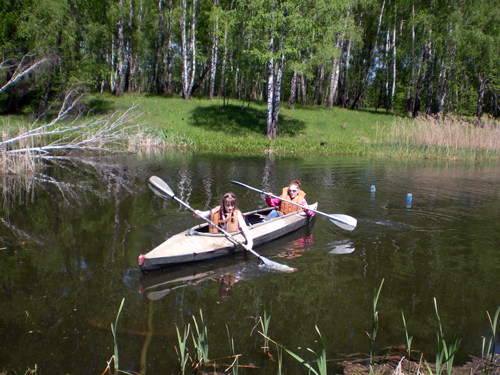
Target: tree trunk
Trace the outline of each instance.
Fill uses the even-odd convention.
[[[413,113],[413,109],[414,109],[413,105],[412,92],[414,86],[415,74],[414,70],[415,64],[415,27],[412,21],[412,45],[411,54],[412,52],[409,68],[411,72],[410,82],[409,83],[405,101],[405,112],[409,113]],[[414,17],[414,4],[412,7],[412,20]]]
[[[332,108],[334,99],[336,93],[340,72],[339,68],[340,66],[340,59],[336,57],[332,57],[332,69],[330,77],[329,92],[328,98],[327,101],[326,108]],[[338,49],[340,45],[340,39],[337,39],[336,45],[335,48]]]
[[[342,90],[339,92],[340,98],[340,105],[343,109],[347,106],[348,98],[348,74],[350,63],[351,40],[349,39],[347,42],[347,49],[345,55],[346,55],[344,64],[343,71]]]
[[[324,68],[324,64],[321,64],[317,69],[316,83],[315,88],[315,92],[314,96],[313,105],[320,105],[322,104],[323,92],[323,88],[324,74],[325,70]]]
[[[273,117],[274,97],[274,59],[271,58],[268,63],[268,67],[267,92],[267,106],[266,129],[266,136],[268,139],[277,138],[277,133],[273,126],[273,121],[274,115]],[[270,46],[270,50],[272,47],[273,37],[271,37]]]
[[[119,97],[123,96],[125,85],[125,50],[124,29],[123,6],[123,0],[118,0],[119,9],[118,30],[117,40],[118,44],[117,53],[117,80],[115,90],[115,96]]]
[[[479,73],[478,78],[479,83],[478,94],[477,104],[476,117],[476,125],[477,127],[481,127],[483,126],[481,120],[483,112],[484,96],[486,89],[487,84],[490,82],[491,78],[489,77],[483,77],[483,73]]]
[[[372,47],[370,51],[370,55],[367,68],[360,88],[351,106],[351,110],[352,109],[356,108],[359,100],[364,93],[368,79],[370,75],[371,68],[375,53],[377,52],[378,44],[378,36],[380,32],[381,24],[385,6],[385,0],[383,1],[379,17],[378,25],[373,48]]]
[[[210,101],[214,99],[214,95],[216,79],[216,75],[218,59],[218,43],[219,35],[218,37],[219,31],[219,14],[218,16],[219,8],[219,0],[214,0],[214,4],[216,8],[216,13],[217,11],[216,18],[214,28],[214,34],[212,40],[211,64],[210,73],[210,80],[209,97]]]
[[[294,70],[291,81],[290,91],[290,95],[288,101],[288,105],[293,106],[295,103],[296,94],[297,90],[297,71]]]
[[[228,27],[226,24],[225,28],[224,37],[224,52],[222,64],[221,69],[221,75],[220,84],[217,97],[218,96],[219,98],[223,96],[225,92],[225,88],[226,80],[225,74],[227,62],[228,48],[227,37],[228,39]]]
[[[192,5],[192,18],[189,33],[188,33],[186,24],[187,14],[187,0],[182,0],[182,12],[180,20],[181,34],[182,64],[182,97],[187,100],[189,100],[191,96],[191,92],[194,84],[194,79],[196,72],[196,50],[195,46],[196,40],[196,0],[193,0]]]
[[[305,74],[301,73],[300,75],[300,79],[302,98],[302,105],[305,106],[307,105],[307,86]]]
[[[163,75],[160,71],[162,67],[163,57],[163,53],[165,50],[164,43],[165,45],[164,34],[164,25],[165,21],[163,5],[163,0],[158,0],[158,11],[159,15],[158,24],[157,47],[156,61],[155,66],[154,76],[155,82],[155,87],[157,94],[162,95],[164,91],[162,80]]]
[[[173,92],[173,63],[172,50],[173,42],[172,44],[173,21],[173,0],[169,0],[168,9],[169,14],[167,24],[167,31],[168,39],[166,45],[166,51],[163,52],[163,76],[162,81],[166,88],[166,93],[170,96]],[[165,49],[165,43],[164,46]]]
[[[396,42],[396,18],[393,30],[392,46],[393,58],[392,65],[393,69],[392,80],[392,84],[390,96],[389,101],[389,112],[394,112],[394,105],[396,86],[397,69],[397,65]]]
[[[431,42],[429,42],[429,49],[427,62],[426,66],[427,70],[426,79],[426,101],[425,114],[428,116],[432,114],[432,78],[434,67],[434,54]]]

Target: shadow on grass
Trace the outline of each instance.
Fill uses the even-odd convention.
[[[108,98],[100,98],[92,97],[87,103],[86,101],[86,106],[92,114],[93,113],[100,114],[107,113],[116,109],[116,105],[114,101]]]
[[[266,115],[265,111],[260,111],[250,108],[245,108],[243,113],[241,113],[241,106],[237,105],[227,105],[224,107],[218,106],[202,107],[198,107],[192,111],[191,121],[191,125],[208,130],[235,135],[244,135],[250,132],[265,135],[266,129]],[[305,129],[305,122],[293,119],[289,116],[279,115],[278,126],[280,136],[281,135],[295,136]]]

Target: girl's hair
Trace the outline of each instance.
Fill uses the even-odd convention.
[[[300,190],[301,185],[300,181],[296,180],[292,180],[289,185],[289,187],[292,185],[297,185]]]
[[[227,213],[226,212],[225,205],[231,203],[234,205],[234,206],[236,210],[237,204],[237,200],[236,195],[231,192],[229,192],[223,195],[221,202],[221,207],[219,211],[219,218],[222,219],[222,215]]]

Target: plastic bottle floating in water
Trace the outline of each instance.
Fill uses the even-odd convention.
[[[375,193],[376,189],[375,185],[371,185],[370,191],[372,192],[370,193]]]
[[[412,193],[408,193],[407,196],[406,203],[406,207],[409,208],[411,207],[412,201]]]

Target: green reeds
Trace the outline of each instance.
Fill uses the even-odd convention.
[[[196,332],[196,339],[193,331],[192,337],[197,356],[197,360],[200,365],[204,363],[209,361],[208,357],[209,345],[208,347],[207,337],[208,335],[207,328],[204,322],[202,310],[200,308],[200,313],[201,327],[199,327],[196,319],[194,315],[193,316],[194,325]]]
[[[116,375],[119,371],[119,355],[117,339],[116,334],[116,330],[119,318],[120,315],[124,304],[125,298],[123,298],[115,321],[115,324],[111,323],[111,330],[113,335],[114,341],[114,364],[115,373]]]
[[[116,331],[119,318],[124,305],[125,299],[126,298],[123,298],[119,309],[117,315],[115,322],[115,324],[111,323],[111,330],[113,335],[114,341],[114,354],[110,360],[107,364],[107,368],[105,371],[111,371],[110,366],[111,360],[113,360],[114,364],[114,371],[115,375],[119,373],[127,374],[131,374],[129,372],[122,370],[119,369],[119,352],[117,338],[117,333]]]
[[[260,317],[260,322],[263,334],[264,340],[264,344],[263,349],[265,354],[269,354],[269,340],[267,339],[270,321],[271,317],[271,312],[268,317],[267,312],[265,306],[264,307],[264,318]]]
[[[380,294],[384,282],[383,278],[378,290],[374,294],[373,304],[373,308],[372,329],[371,334],[367,332],[367,334],[370,340],[370,366],[369,364],[370,371],[370,375],[373,375],[375,372],[374,368],[375,366],[375,352],[374,347],[378,329],[378,311],[377,307]]]
[[[443,331],[440,317],[438,311],[436,298],[434,298],[434,303],[436,315],[438,319],[439,328],[439,332],[437,334],[437,350],[435,366],[436,371],[435,375],[441,375],[446,365],[447,375],[452,375],[453,363],[454,357],[458,349],[460,342],[457,335],[453,334],[450,338],[449,343],[447,343]],[[434,375],[430,366],[427,361],[425,361],[427,369],[431,375]]]
[[[402,318],[404,326],[405,332],[406,343],[407,349],[408,370],[408,375],[411,375],[411,347],[413,336],[409,337],[408,332],[406,321],[404,315],[403,311],[402,313]]]
[[[232,367],[232,371],[233,375],[238,375],[239,367],[239,360],[240,354],[236,354],[234,342],[234,338],[231,338],[228,327],[226,324],[227,335],[228,333],[229,344],[231,352],[231,357],[232,355],[233,360],[232,364],[225,370],[225,372],[229,371]]]
[[[319,354],[313,350],[309,348],[306,349],[311,352],[315,355],[318,367],[317,371],[310,363],[293,352],[282,345],[274,341],[268,337],[264,336],[262,332],[258,332],[264,337],[271,342],[272,342],[291,356],[303,365],[311,372],[317,375],[327,375],[327,365],[326,348],[322,337],[319,329],[316,325],[315,327],[320,337],[321,345],[321,353]],[[280,374],[281,372],[281,359],[280,361]]]
[[[181,367],[182,374],[184,375],[185,373],[185,369],[189,355],[188,357],[187,341],[189,337],[190,326],[188,323],[188,325],[184,327],[184,331],[182,337],[179,331],[178,327],[176,324],[176,329],[179,348],[175,347],[176,352],[178,356],[179,363]]]
[[[493,370],[495,348],[496,330],[498,319],[500,312],[500,305],[496,311],[492,320],[491,316],[487,310],[488,317],[492,331],[492,335],[489,341],[487,349],[486,346],[486,339],[484,336],[482,343],[482,362],[481,373],[485,375],[491,374]]]

